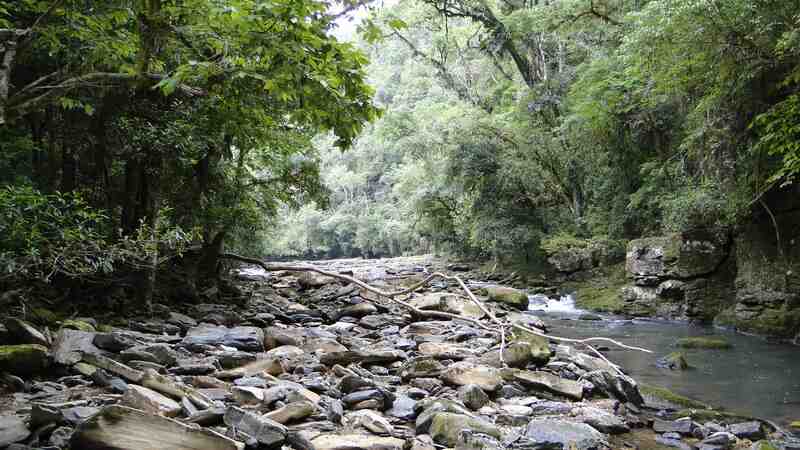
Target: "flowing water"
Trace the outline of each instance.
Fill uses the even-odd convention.
[[[578,320],[585,311],[578,310],[571,295],[558,299],[548,299],[543,296],[531,296],[531,313],[542,317],[548,325],[550,334],[576,338],[599,336],[611,338],[627,344],[643,347],[655,351],[649,354],[610,347],[606,353],[609,359],[619,364],[640,383],[655,385],[724,409],[730,412],[770,419],[784,426],[793,421],[800,420],[800,348],[792,345],[769,343],[764,340],[710,327],[702,327],[674,322],[643,320],[627,320],[603,315],[601,320]],[[707,335],[724,336],[734,347],[728,350],[681,349],[692,369],[684,371],[664,369],[656,367],[656,360],[676,350],[675,343],[680,338]]]

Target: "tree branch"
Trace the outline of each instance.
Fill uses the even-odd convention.
[[[267,264],[258,259],[246,257],[230,253],[223,253],[220,258],[234,260],[259,266],[268,272],[281,271],[304,272],[313,272],[352,283],[370,292],[387,299],[408,309],[416,316],[432,318],[443,318],[468,322],[484,330],[500,335],[501,343],[505,343],[505,332],[507,328],[516,329],[542,337],[553,341],[584,345],[602,359],[610,364],[618,373],[622,374],[621,370],[590,344],[594,342],[602,342],[612,344],[625,349],[653,353],[648,349],[627,345],[609,338],[599,337],[594,337],[583,339],[575,339],[549,335],[537,329],[514,323],[506,323],[495,316],[471,291],[461,278],[456,276],[451,276],[438,272],[431,274],[420,282],[406,289],[390,292],[383,291],[353,277],[320,269],[312,266],[273,264]],[[438,278],[456,282],[474,304],[478,306],[485,315],[496,327],[490,327],[479,320],[443,312],[422,310],[396,297],[409,294],[426,285]]]

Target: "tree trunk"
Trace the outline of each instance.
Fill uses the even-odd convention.
[[[75,189],[77,182],[77,159],[69,147],[62,139],[61,160],[62,158],[62,171],[60,191],[63,192],[70,192]]]
[[[143,223],[148,227],[149,241],[147,268],[141,271],[141,281],[138,304],[144,307],[149,315],[152,311],[152,303],[155,286],[159,255],[157,230],[159,223],[159,214],[161,195],[161,187],[162,157],[160,153],[152,150],[148,161],[147,168],[140,171],[143,178],[141,182],[142,204],[144,208]]]

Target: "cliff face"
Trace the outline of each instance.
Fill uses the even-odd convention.
[[[626,269],[632,282],[621,290],[625,311],[634,316],[652,316],[714,323],[734,327],[738,330],[786,339],[800,340],[800,193],[796,188],[769,196],[754,214],[751,221],[742,225],[731,233],[700,230],[667,236],[637,239],[629,243],[626,256]]]

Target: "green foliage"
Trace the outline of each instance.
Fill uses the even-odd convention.
[[[48,279],[55,273],[64,273],[77,276],[90,273],[112,271],[115,256],[107,251],[109,245],[104,232],[108,225],[108,217],[101,212],[89,206],[79,194],[43,194],[29,187],[8,187],[0,189],[0,265],[3,277],[23,277],[30,276]]]

